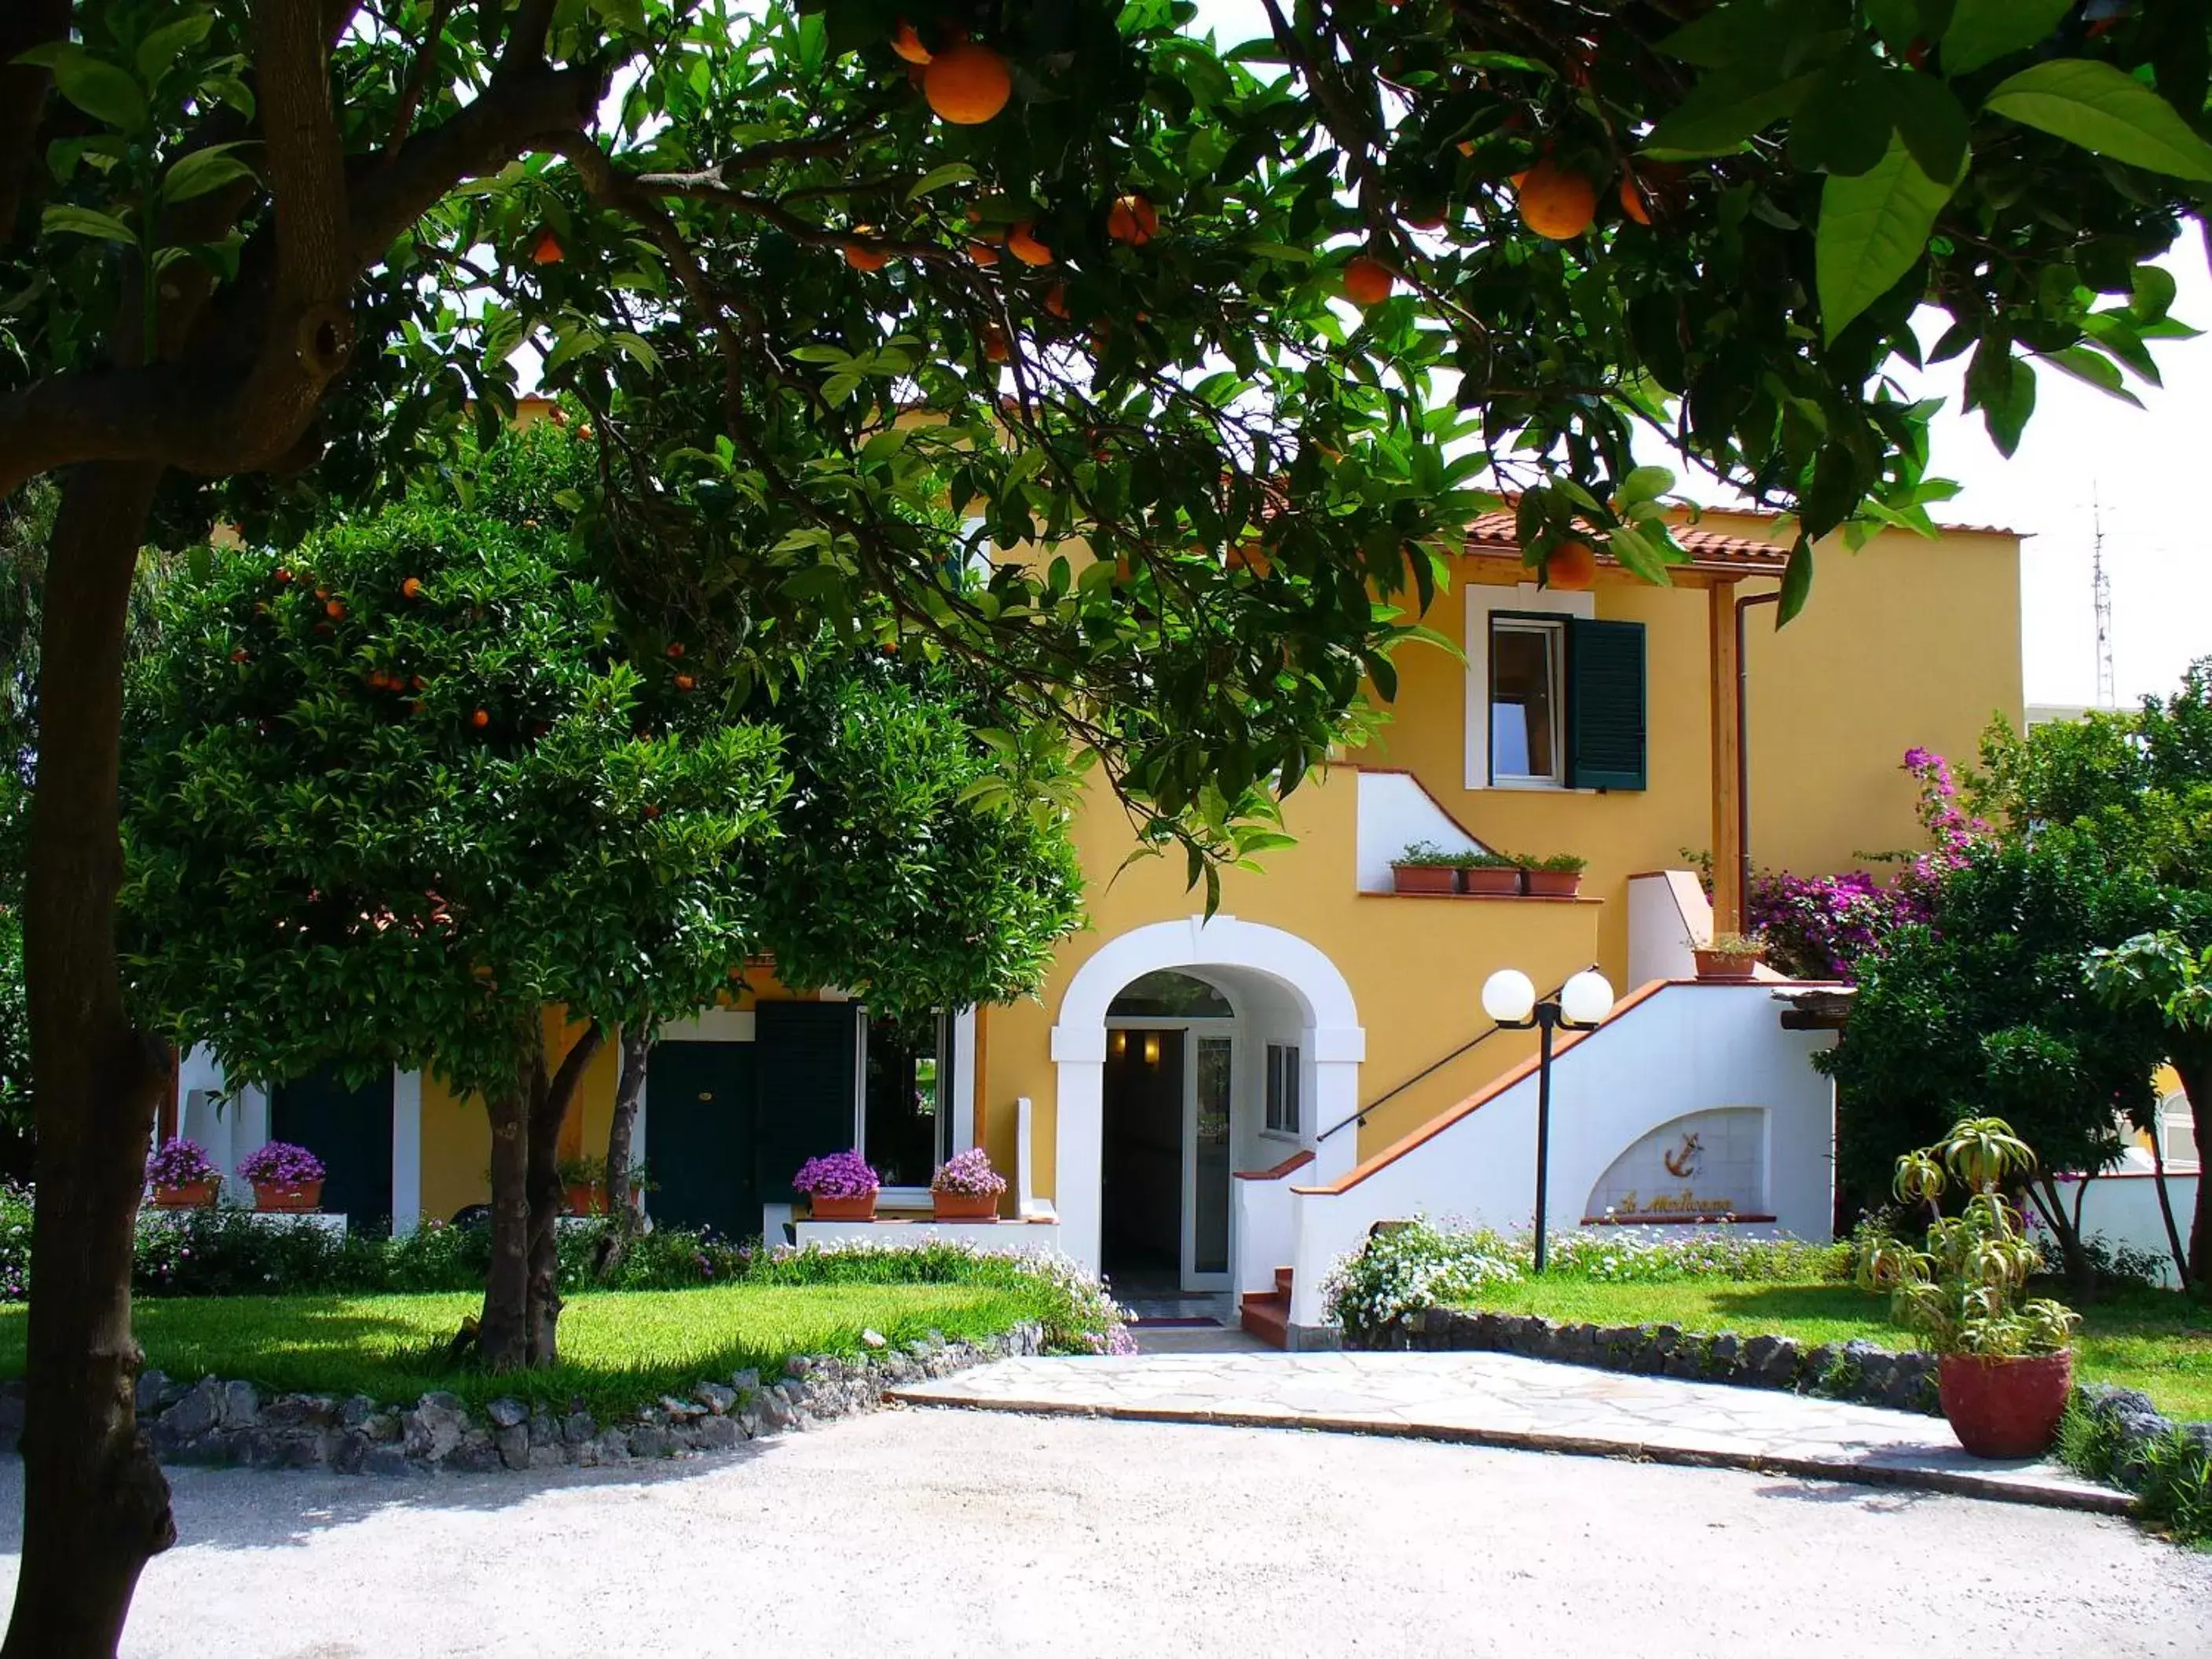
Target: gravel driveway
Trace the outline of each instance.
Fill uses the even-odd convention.
[[[889,1411],[749,1452],[655,1468],[396,1481],[239,1470],[173,1470],[183,1544],[149,1567],[124,1648],[142,1656],[558,1656],[848,1654],[1121,1656],[1850,1654],[2205,1655],[2212,1558],[2174,1550],[2112,1520],[1947,1497],[1875,1492],[1746,1474],[1343,1436],[951,1412]],[[0,1514],[18,1511],[21,1464],[0,1461]],[[12,1589],[15,1537],[0,1567]]]

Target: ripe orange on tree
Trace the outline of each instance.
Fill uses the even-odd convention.
[[[400,586],[400,591],[404,598],[411,600],[418,599],[422,592],[423,585],[419,578],[410,575],[404,580]]]
[[[559,263],[565,258],[563,247],[555,233],[549,228],[542,231],[533,243],[531,252],[532,262],[541,266]]]
[[[1043,266],[1052,263],[1054,256],[1050,249],[1035,236],[1032,222],[1024,220],[1011,229],[1006,238],[1006,246],[1017,258],[1031,266]]]
[[[925,66],[932,61],[933,54],[921,40],[913,25],[901,18],[891,40],[892,48],[896,55],[910,64]]]
[[[674,687],[680,692],[689,692],[694,689],[696,683],[695,678],[688,672],[678,672],[673,678]]]
[[[1553,550],[1546,562],[1546,580],[1547,586],[1563,591],[1584,591],[1594,586],[1597,568],[1596,554],[1590,545],[1577,539],[1563,542]]]
[[[890,257],[888,252],[856,242],[847,242],[842,248],[843,256],[848,265],[860,271],[873,271],[881,270],[888,264]],[[856,235],[870,235],[875,234],[875,227],[861,225],[854,228]]]
[[[1522,219],[1530,230],[1549,240],[1569,240],[1588,231],[1595,219],[1596,203],[1595,187],[1587,176],[1547,159],[1538,162],[1520,177],[1516,189]]]
[[[1010,344],[1003,329],[995,323],[986,325],[981,337],[981,345],[986,358],[992,362],[1002,363],[1009,361],[1011,355]]]
[[[1358,255],[1349,261],[1345,269],[1343,281],[1346,295],[1362,307],[1369,307],[1382,303],[1389,297],[1395,279],[1389,269],[1370,255]]]
[[[969,257],[979,266],[988,267],[997,265],[1001,257],[997,246],[987,241],[970,241],[968,246]]]
[[[470,723],[472,727],[478,730],[483,729],[489,726],[490,717],[487,710],[478,708],[472,712],[470,717]]]
[[[327,615],[334,621],[343,619],[348,614],[346,605],[340,600],[334,598],[326,602],[325,608]]]
[[[1652,222],[1651,213],[1643,189],[1633,173],[1624,175],[1619,186],[1618,196],[1623,211],[1629,219],[1639,224],[1648,226]]]
[[[972,41],[961,42],[933,57],[923,73],[922,87],[932,109],[940,118],[955,125],[981,125],[995,118],[1009,100],[1012,90],[1011,70],[1005,58],[991,48]]]
[[[1108,216],[1108,232],[1112,240],[1139,246],[1158,234],[1159,220],[1158,211],[1149,201],[1139,193],[1121,196],[1113,204]]]
[[[1047,290],[1042,301],[1044,309],[1054,316],[1065,319],[1070,315],[1067,305],[1065,283],[1055,283]]]

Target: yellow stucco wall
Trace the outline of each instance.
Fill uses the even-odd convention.
[[[1593,959],[1626,992],[1627,878],[1713,845],[1709,598],[1705,591],[1606,582],[1596,590],[1596,615],[1645,625],[1650,708],[1648,789],[1601,793],[1466,788],[1466,664],[1434,647],[1412,646],[1399,653],[1400,690],[1389,725],[1352,763],[1411,771],[1453,817],[1486,842],[1522,853],[1575,852],[1590,860],[1581,904],[1364,896],[1355,890],[1355,774],[1343,768],[1297,792],[1285,812],[1298,846],[1267,854],[1265,872],[1224,875],[1222,912],[1295,932],[1329,956],[1350,983],[1367,1036],[1360,1098],[1370,1102],[1482,1029],[1478,987],[1495,967],[1514,965],[1549,984]],[[1938,542],[1889,533],[1854,556],[1838,545],[1822,551],[1808,610],[1778,636],[1768,610],[1750,612],[1753,845],[1759,863],[1822,872],[1854,864],[1854,854],[1917,845],[1913,787],[1899,761],[1914,744],[1965,758],[1994,714],[2021,720],[2018,540],[2009,535],[1953,532]],[[1036,1185],[1052,1194],[1054,1076],[1048,1036],[1070,977],[1102,945],[1133,928],[1200,909],[1173,863],[1153,860],[1115,874],[1131,844],[1121,809],[1095,799],[1077,825],[1090,890],[1091,927],[1062,949],[1040,1000],[990,1012],[976,1102],[994,1162],[1012,1166],[1016,1097],[1032,1099]],[[1526,1055],[1530,1039],[1501,1036],[1389,1103],[1364,1126],[1358,1152],[1370,1156]],[[1463,637],[1465,561],[1425,620],[1456,641]],[[1764,538],[1762,522],[1715,514],[1705,528]],[[1764,579],[1742,582],[1740,594],[1773,590]]]

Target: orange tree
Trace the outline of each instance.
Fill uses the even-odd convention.
[[[25,920],[38,1119],[40,1294],[30,1312],[26,1537],[10,1651],[109,1651],[143,1559],[171,1535],[165,1487],[134,1432],[127,1281],[131,1218],[163,1060],[126,1011],[113,954],[119,672],[131,566],[140,543],[198,536],[220,509],[250,530],[388,492],[447,445],[455,421],[504,417],[520,343],[594,415],[590,545],[631,614],[686,629],[734,673],[774,672],[780,642],[816,631],[989,662],[998,686],[1091,745],[1146,820],[1174,826],[1200,872],[1267,842],[1266,805],[1322,756],[1365,684],[1390,693],[1391,594],[1431,582],[1425,543],[1463,520],[1486,465],[1516,485],[1531,563],[1571,532],[1658,581],[1671,556],[1654,503],[1671,481],[1629,453],[1640,425],[1802,525],[1785,609],[1803,602],[1813,536],[1925,519],[1927,414],[1882,377],[1923,296],[1949,314],[1938,354],[1972,353],[1968,392],[2008,443],[2033,408],[2033,361],[2116,389],[2171,324],[2157,267],[2212,167],[2203,137],[2208,32],[2203,0],[1427,0],[1269,1],[1270,40],[1218,50],[1174,0],[944,0],[903,21],[896,0],[746,9],[668,0],[17,0],[0,18],[0,495],[47,472],[64,479],[45,574],[38,781]],[[1006,565],[970,587],[970,552],[1082,533],[1100,558]],[[947,501],[979,526],[956,549],[934,511]]]
[[[239,552],[169,590],[158,645],[134,670],[126,750],[126,955],[149,1021],[179,1044],[209,1043],[234,1079],[283,1079],[332,1061],[349,1070],[427,1069],[483,1099],[491,1130],[491,1266],[475,1346],[495,1369],[557,1358],[559,1131],[581,1074],[611,1030],[640,1031],[712,1004],[762,952],[799,983],[846,985],[891,1011],[1008,1000],[1030,991],[1077,913],[1074,857],[1059,811],[1006,813],[982,797],[1012,781],[995,752],[1019,738],[979,722],[1005,716],[954,670],[823,652],[775,702],[678,641],[626,641],[553,501],[570,443],[548,426],[455,475],[470,507],[453,506],[443,480],[278,551]],[[544,1015],[556,1005],[580,1030],[549,1065]]]

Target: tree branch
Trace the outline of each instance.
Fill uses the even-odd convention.
[[[407,137],[438,62],[442,35],[453,8],[453,0],[436,0],[422,45],[410,67],[407,79],[402,89],[387,149],[387,156],[394,159]]]

